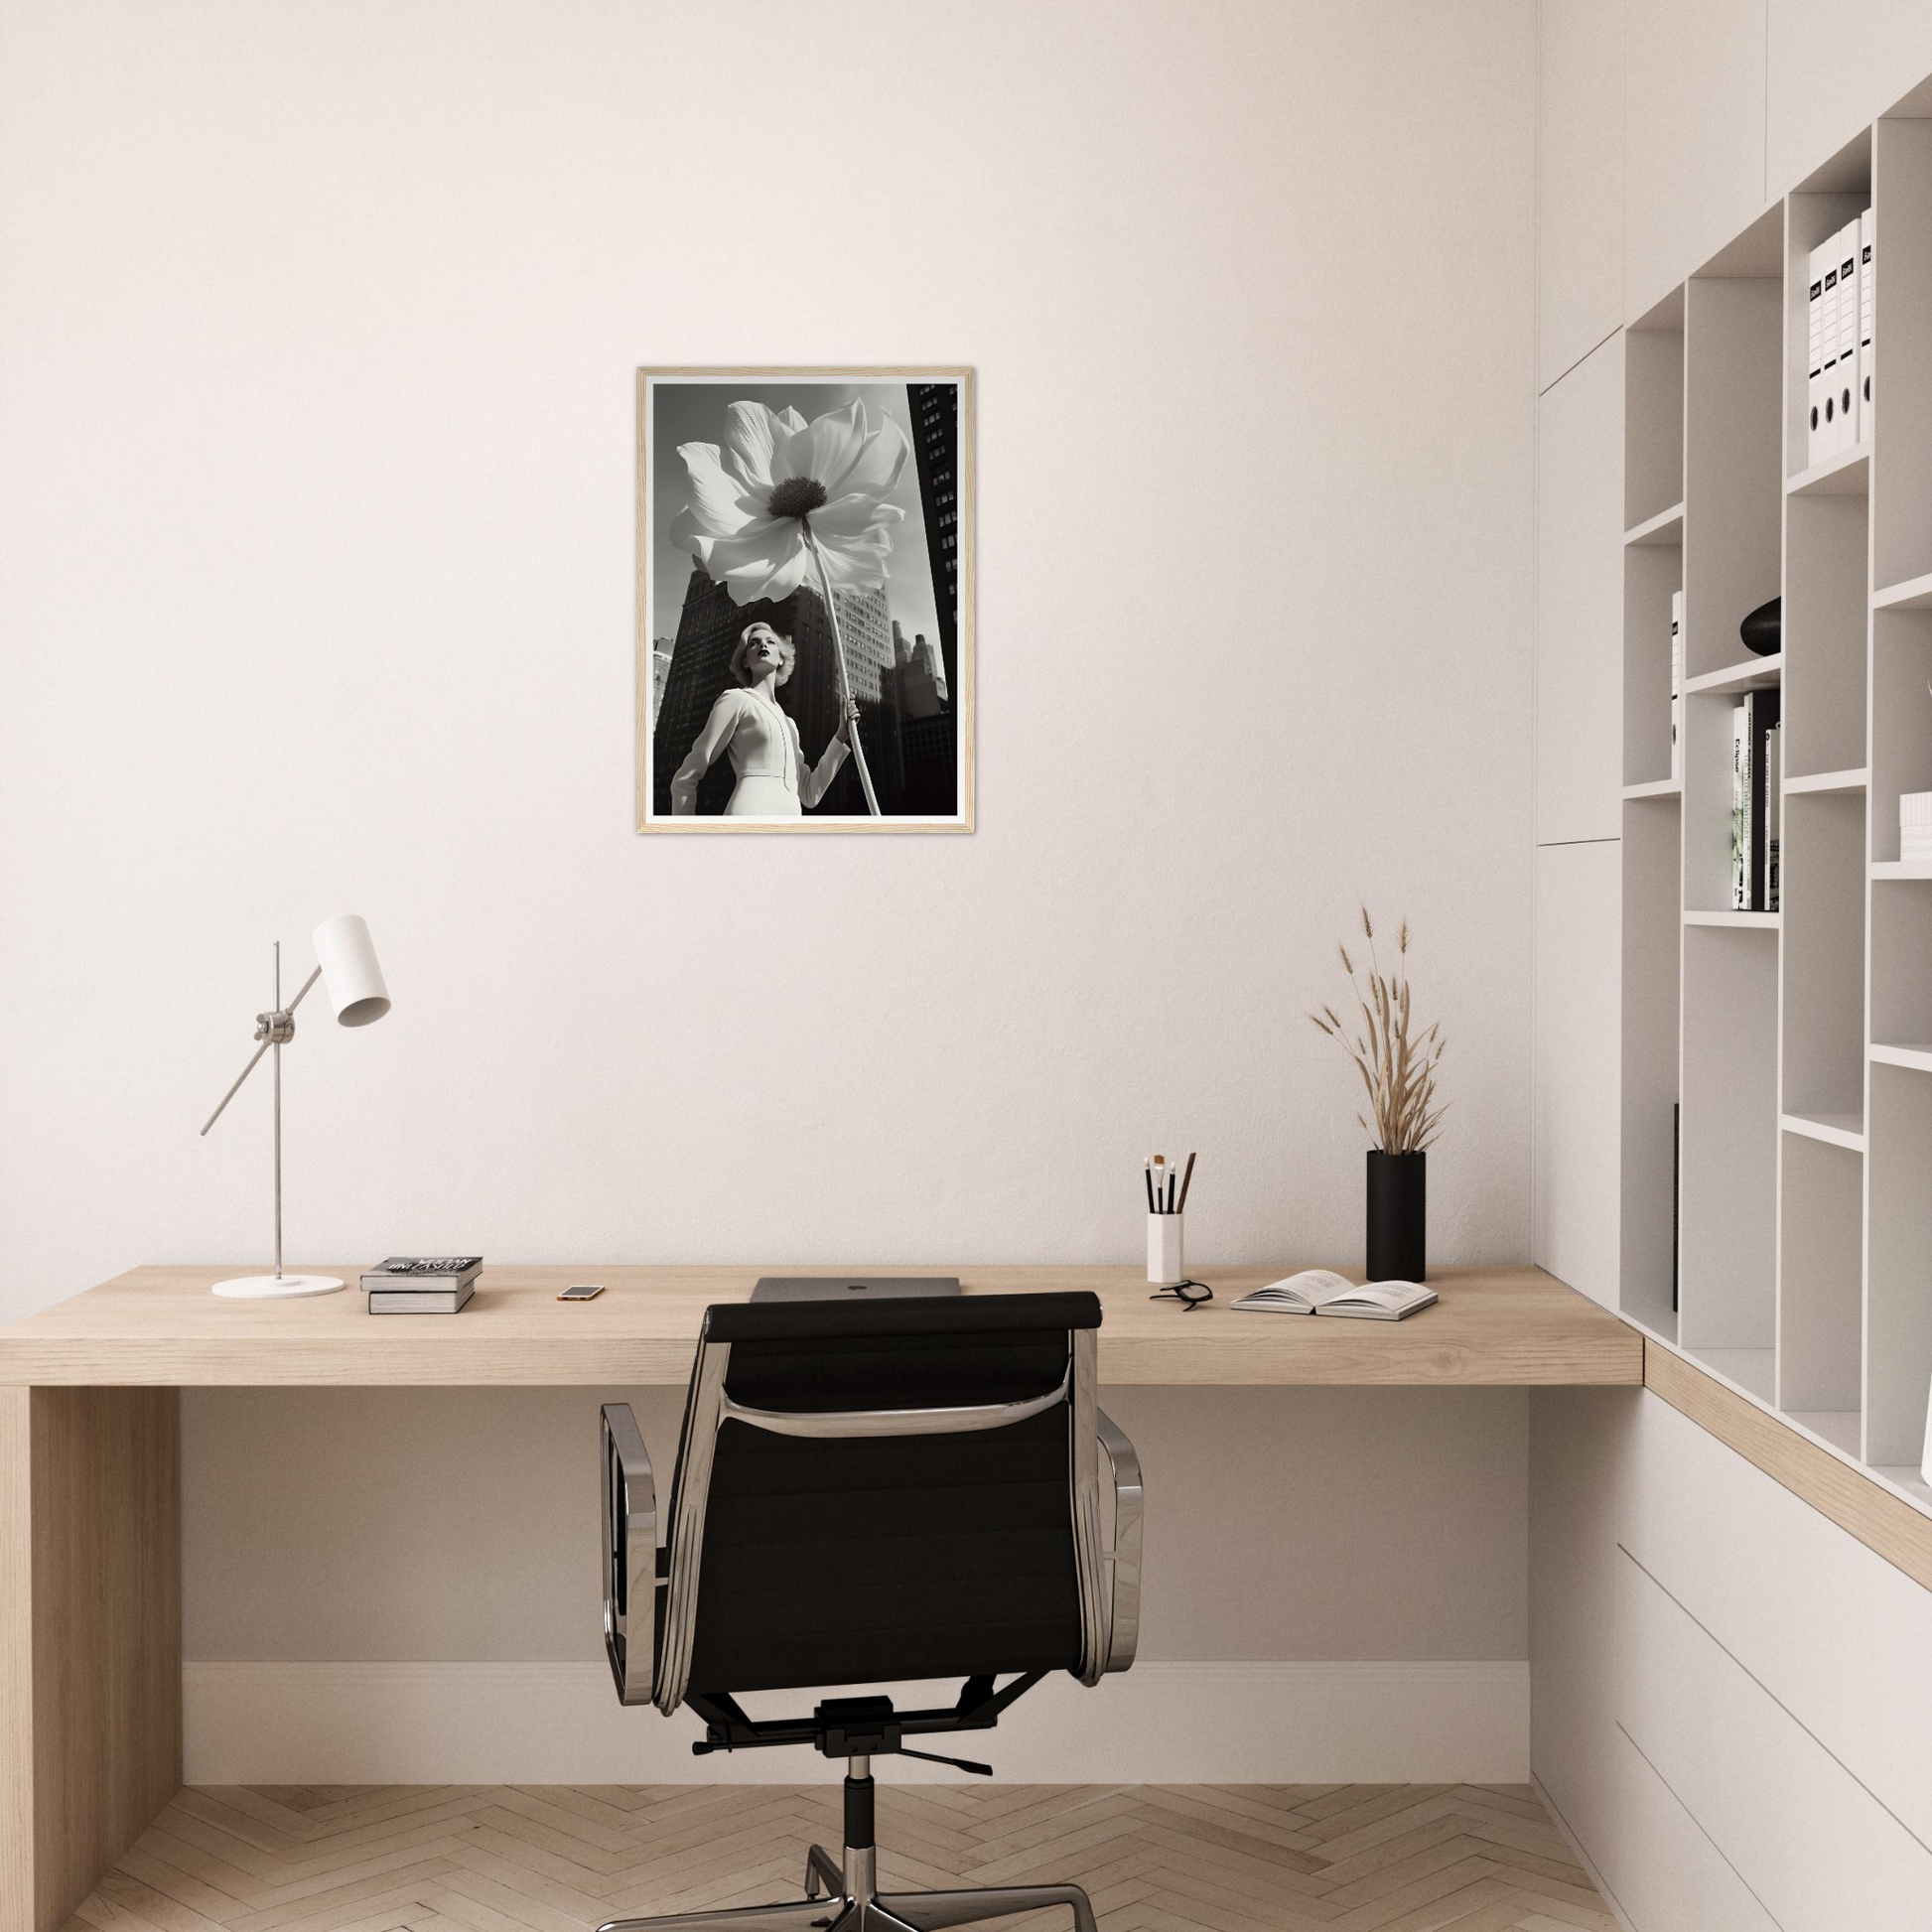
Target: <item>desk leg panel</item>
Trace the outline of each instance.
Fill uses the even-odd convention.
[[[174,1388],[0,1388],[0,1932],[55,1932],[181,1786],[180,1403]]]

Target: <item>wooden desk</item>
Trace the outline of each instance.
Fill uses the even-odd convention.
[[[210,1284],[233,1271],[198,1265],[142,1267],[0,1331],[0,1385],[163,1386],[247,1385],[684,1385],[704,1307],[747,1298],[759,1273],[821,1271],[774,1263],[761,1267],[486,1267],[474,1300],[458,1318],[369,1317],[356,1291],[291,1302],[229,1302],[209,1295]],[[1190,1312],[1150,1299],[1143,1271],[1129,1267],[953,1268],[968,1293],[1092,1289],[1105,1304],[1098,1358],[1103,1383],[1217,1385],[1402,1384],[1524,1385],[1641,1383],[1643,1351],[1636,1331],[1536,1268],[1445,1269],[1432,1276],[1440,1304],[1399,1324],[1237,1312],[1228,1304],[1289,1268],[1209,1268],[1217,1300]],[[561,1305],[554,1297],[572,1280],[604,1281],[607,1293],[586,1305]],[[336,1264],[325,1271],[354,1282],[360,1270]]]
[[[143,1267],[0,1331],[0,1932],[54,1932],[181,1785],[179,1388],[211,1385],[683,1385],[704,1306],[747,1297],[758,1274],[819,1270],[775,1263],[761,1268],[505,1267],[485,1269],[473,1304],[458,1317],[369,1318],[356,1292],[284,1303],[222,1302],[207,1291],[232,1268]],[[1432,1278],[1442,1302],[1401,1324],[1239,1313],[1228,1303],[1291,1267],[1207,1269],[1219,1299],[1193,1312],[1150,1300],[1136,1268],[943,1268],[904,1272],[958,1272],[968,1293],[1092,1288],[1106,1307],[1098,1356],[1102,1383],[1228,1385],[1640,1385],[1644,1374],[1639,1334],[1534,1268],[1445,1269]],[[606,1282],[606,1295],[585,1305],[558,1304],[558,1289],[582,1278]],[[353,1283],[358,1268],[329,1267]]]

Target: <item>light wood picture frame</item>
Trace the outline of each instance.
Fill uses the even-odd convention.
[[[635,821],[637,832],[971,832],[974,827],[974,371],[967,367],[647,367],[637,370]],[[856,722],[857,747],[834,742],[845,721]]]

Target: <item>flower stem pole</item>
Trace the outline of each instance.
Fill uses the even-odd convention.
[[[841,696],[841,712],[851,700],[852,694],[835,603],[823,554],[806,516],[802,521],[806,540],[812,552],[831,624]],[[841,721],[848,724],[848,734],[870,814],[876,818],[882,816],[874,790],[863,749],[857,719],[845,719]]]

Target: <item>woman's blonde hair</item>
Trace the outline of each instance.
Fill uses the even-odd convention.
[[[759,621],[746,626],[730,660],[731,673],[738,684],[745,686],[752,682],[746,671],[746,661],[754,634],[760,631],[770,636],[777,646],[780,663],[773,680],[775,686],[782,686],[789,680],[795,666],[795,648],[790,638],[778,632],[769,623]]]

